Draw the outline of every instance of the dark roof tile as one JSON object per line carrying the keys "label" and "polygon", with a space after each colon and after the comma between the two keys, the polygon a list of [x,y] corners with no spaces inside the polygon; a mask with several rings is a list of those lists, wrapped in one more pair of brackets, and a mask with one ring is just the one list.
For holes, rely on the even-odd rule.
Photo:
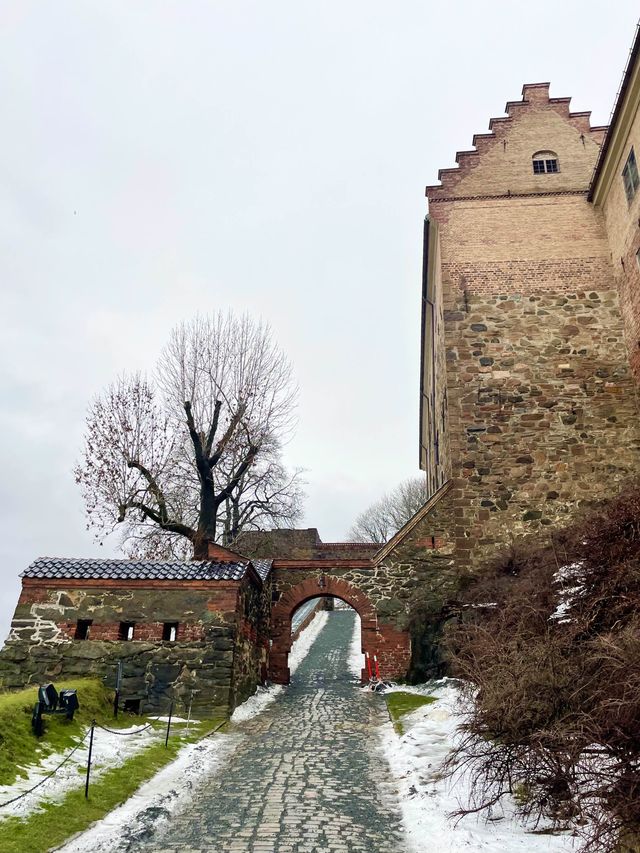
{"label": "dark roof tile", "polygon": [[[178,561],[162,562],[108,559],[74,558],[61,559],[42,557],[36,560],[22,573],[22,577],[82,579],[142,579],[161,580],[229,580],[240,581],[244,576],[249,562],[190,561],[186,562]],[[268,574],[268,567],[263,575],[256,565],[256,570],[262,579]],[[270,561],[255,561],[269,563],[270,569]]]}

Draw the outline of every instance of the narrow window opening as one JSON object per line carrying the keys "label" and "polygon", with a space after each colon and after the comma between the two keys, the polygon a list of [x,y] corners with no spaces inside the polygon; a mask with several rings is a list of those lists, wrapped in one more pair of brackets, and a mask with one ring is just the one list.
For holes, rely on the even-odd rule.
{"label": "narrow window opening", "polygon": [[178,626],[178,622],[168,622],[163,624],[163,632],[162,639],[165,641],[175,642],[177,638]]}
{"label": "narrow window opening", "polygon": [[636,262],[639,269],[640,269],[640,248],[639,248],[636,253]]}
{"label": "narrow window opening", "polygon": [[557,155],[551,151],[541,151],[534,154],[532,158],[533,170],[534,174],[544,174],[559,173],[559,163]]}
{"label": "narrow window opening", "polygon": [[138,715],[140,714],[140,707],[141,701],[138,697],[137,699],[124,699],[124,711],[130,713]]}
{"label": "narrow window opening", "polygon": [[89,638],[90,628],[92,624],[92,619],[79,619],[76,624],[75,639],[81,640],[85,640]]}
{"label": "narrow window opening", "polygon": [[632,147],[623,170],[622,175],[627,200],[630,205],[640,184],[640,178],[638,171],[634,150]]}
{"label": "narrow window opening", "polygon": [[128,641],[134,639],[135,622],[121,622],[119,629],[119,639]]}

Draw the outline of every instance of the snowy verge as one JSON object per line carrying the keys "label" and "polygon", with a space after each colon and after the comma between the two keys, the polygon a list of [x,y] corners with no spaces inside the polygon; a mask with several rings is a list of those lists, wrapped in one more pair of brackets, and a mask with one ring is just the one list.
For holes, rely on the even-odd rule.
{"label": "snowy verge", "polygon": [[[59,801],[72,789],[81,787],[85,782],[79,770],[87,764],[89,738],[85,737],[84,743],[56,773],[31,793],[0,810],[0,827],[3,820],[9,817],[24,817],[40,809],[44,803]],[[119,729],[114,733],[95,727],[92,757],[92,778],[97,778],[107,770],[118,766],[164,736],[164,731],[150,728],[137,734],[131,734],[141,726],[137,724],[128,728]],[[39,766],[28,768],[28,776],[8,786],[0,786],[0,805],[28,790],[42,780],[59,765],[70,750],[48,754]]]}
{"label": "snowy verge", "polygon": [[397,688],[436,697],[437,701],[421,707],[402,718],[405,735],[397,735],[391,723],[385,723],[380,730],[383,751],[398,785],[404,826],[411,851],[418,853],[437,850],[441,853],[467,853],[471,850],[495,853],[567,853],[573,849],[573,839],[567,835],[532,834],[517,820],[512,802],[493,808],[488,822],[487,815],[469,815],[457,821],[448,816],[461,806],[469,803],[469,785],[466,777],[443,778],[441,766],[455,740],[458,724],[459,692],[454,683],[438,682],[415,688]]}
{"label": "snowy verge", "polygon": [[359,615],[355,612],[354,628],[351,642],[349,650],[348,665],[349,670],[352,675],[359,680],[361,679],[362,670],[365,664],[364,659],[364,655],[362,652],[361,619]]}
{"label": "snowy verge", "polygon": [[[308,626],[301,631],[298,637],[294,642],[290,651],[288,661],[290,672],[292,675],[306,656],[314,642],[326,624],[329,614],[325,611],[318,611]],[[283,687],[279,685],[271,685],[267,687],[258,687],[255,693],[235,709],[231,717],[232,723],[241,723],[254,717],[263,711],[267,706],[271,704],[282,691]]]}
{"label": "snowy verge", "polygon": [[146,839],[152,836],[186,800],[191,798],[194,787],[201,782],[205,775],[213,774],[228,757],[236,746],[238,738],[232,735],[215,735],[185,746],[178,752],[176,759],[161,770],[150,780],[142,785],[125,803],[111,812],[103,819],[58,849],[62,853],[110,853],[119,849],[134,850]]}

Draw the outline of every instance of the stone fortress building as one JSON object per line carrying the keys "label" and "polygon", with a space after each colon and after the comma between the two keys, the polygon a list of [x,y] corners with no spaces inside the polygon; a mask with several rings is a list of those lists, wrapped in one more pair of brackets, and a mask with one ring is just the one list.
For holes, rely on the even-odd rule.
{"label": "stone fortress building", "polygon": [[23,587],[8,640],[0,655],[1,688],[93,673],[110,679],[119,659],[124,665],[123,695],[144,709],[163,707],[169,697],[192,701],[201,713],[232,709],[266,678],[287,684],[292,614],[304,602],[316,596],[335,596],[354,606],[362,618],[362,649],[379,657],[383,677],[423,676],[438,671],[432,636],[450,613],[461,581],[517,536],[545,536],[591,503],[613,495],[639,468],[638,383],[640,379],[640,175],[635,153],[640,157],[640,39],[636,37],[609,127],[591,127],[588,113],[570,111],[570,98],[550,96],[549,83],[525,84],[520,100],[507,102],[506,115],[490,120],[489,132],[475,135],[472,150],[457,153],[457,167],[440,170],[440,184],[426,187],[430,210],[425,223],[422,304],[420,459],[430,489],[427,504],[388,543],[379,546],[321,542],[315,529],[249,536],[235,545],[239,554],[209,544],[209,560],[160,564],[103,560],[38,560],[23,573]]}

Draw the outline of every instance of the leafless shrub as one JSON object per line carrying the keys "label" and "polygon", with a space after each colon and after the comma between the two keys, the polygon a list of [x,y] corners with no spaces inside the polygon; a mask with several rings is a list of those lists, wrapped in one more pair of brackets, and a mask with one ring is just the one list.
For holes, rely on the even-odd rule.
{"label": "leafless shrub", "polygon": [[445,643],[453,672],[469,683],[467,723],[449,766],[467,769],[473,782],[473,800],[461,812],[481,810],[515,792],[522,816],[551,819],[556,827],[571,825],[582,838],[584,852],[613,853],[636,851],[640,817],[640,486],[634,483],[619,496],[565,530],[557,532],[545,546],[522,545],[501,556],[468,588],[458,621],[448,624]]}

